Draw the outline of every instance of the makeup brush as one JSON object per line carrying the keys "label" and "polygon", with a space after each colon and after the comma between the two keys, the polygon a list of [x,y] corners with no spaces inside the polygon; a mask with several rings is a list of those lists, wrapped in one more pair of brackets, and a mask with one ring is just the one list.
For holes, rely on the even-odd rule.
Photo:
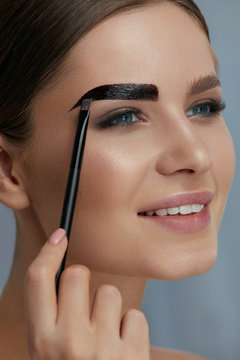
{"label": "makeup brush", "polygon": [[[89,117],[90,115],[90,106],[93,99],[84,99],[81,103],[81,107],[78,120],[78,124],[76,132],[71,161],[67,184],[65,194],[60,224],[60,228],[64,228],[69,242],[72,222],[76,200],[81,168],[84,150],[87,131]],[[56,275],[56,292],[58,296],[60,276],[65,267],[65,265],[68,247],[67,248],[60,267]]]}

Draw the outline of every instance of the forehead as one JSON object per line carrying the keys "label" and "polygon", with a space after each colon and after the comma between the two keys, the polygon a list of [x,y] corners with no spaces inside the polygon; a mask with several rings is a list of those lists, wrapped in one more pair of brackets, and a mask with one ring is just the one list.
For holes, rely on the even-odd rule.
{"label": "forehead", "polygon": [[100,85],[109,83],[132,82],[152,83],[161,82],[177,83],[183,81],[187,83],[200,76],[215,72],[213,55],[206,35],[194,19],[183,10],[176,6],[168,3],[144,6],[127,12],[118,14],[102,22],[87,34],[73,49],[67,61],[71,66],[72,73],[81,78],[81,82],[87,84],[87,89]]}

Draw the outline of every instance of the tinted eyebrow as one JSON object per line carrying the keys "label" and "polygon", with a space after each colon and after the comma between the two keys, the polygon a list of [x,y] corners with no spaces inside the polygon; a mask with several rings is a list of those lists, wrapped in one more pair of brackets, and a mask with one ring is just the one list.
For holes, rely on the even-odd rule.
{"label": "tinted eyebrow", "polygon": [[187,96],[190,96],[195,95],[214,88],[220,86],[221,86],[221,84],[219,79],[216,75],[212,74],[214,75],[210,75],[202,77],[194,81],[190,84],[189,89],[187,93]]}
{"label": "tinted eyebrow", "polygon": [[148,84],[122,83],[124,84],[117,84],[103,85],[92,89],[83,95],[78,101],[70,110],[72,110],[80,106],[84,99],[92,99],[92,101],[103,100],[139,100],[158,101],[158,89],[156,85]]}

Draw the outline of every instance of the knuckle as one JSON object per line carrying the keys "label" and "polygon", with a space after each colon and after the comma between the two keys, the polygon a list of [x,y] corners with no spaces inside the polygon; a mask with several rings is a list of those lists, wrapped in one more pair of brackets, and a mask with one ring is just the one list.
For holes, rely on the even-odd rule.
{"label": "knuckle", "polygon": [[65,346],[62,352],[63,358],[64,359],[79,360],[80,358],[80,352],[76,350],[76,348],[72,346]]}
{"label": "knuckle", "polygon": [[112,285],[108,284],[103,284],[105,285],[101,285],[98,290],[99,293],[105,296],[110,296],[121,300],[122,298],[121,294],[118,288]]}
{"label": "knuckle", "polygon": [[132,309],[128,310],[128,311],[125,316],[127,316],[134,320],[138,321],[147,326],[148,328],[148,324],[145,314],[141,311],[137,309]]}
{"label": "knuckle", "polygon": [[40,266],[34,263],[32,263],[29,267],[25,275],[25,282],[38,282],[47,278],[48,276],[48,270],[46,266]]}
{"label": "knuckle", "polygon": [[80,345],[78,340],[75,341],[71,338],[65,338],[63,349],[62,351],[63,359],[80,360],[80,359],[89,360],[94,358],[94,348],[88,342],[86,343],[82,342]]}
{"label": "knuckle", "polygon": [[[108,360],[106,359],[116,360],[119,358],[117,357],[116,356],[115,350],[114,352],[112,349],[112,351],[108,349],[101,349],[98,353],[96,357],[94,357],[94,359],[101,360]],[[118,359],[120,360],[120,358]]]}
{"label": "knuckle", "polygon": [[73,278],[73,279],[80,276],[81,278],[88,279],[90,278],[90,271],[86,266],[82,265],[71,265],[63,271],[62,277],[64,278],[68,278],[69,279]]}
{"label": "knuckle", "polygon": [[44,339],[40,336],[35,336],[30,342],[30,350],[32,354],[41,358],[45,356],[47,352],[47,344]]}
{"label": "knuckle", "polygon": [[122,345],[112,338],[111,341],[106,341],[106,339],[99,339],[96,341],[95,352],[95,357],[92,358],[95,360],[116,360],[121,358],[122,360],[126,357],[122,358]]}

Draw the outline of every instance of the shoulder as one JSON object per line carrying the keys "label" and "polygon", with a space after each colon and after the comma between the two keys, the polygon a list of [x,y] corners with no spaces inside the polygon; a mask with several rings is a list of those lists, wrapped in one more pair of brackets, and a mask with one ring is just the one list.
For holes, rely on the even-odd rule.
{"label": "shoulder", "polygon": [[195,354],[189,353],[184,352],[175,350],[158,348],[156,347],[151,347],[150,356],[151,354],[151,360],[162,360],[160,359],[169,360],[207,360],[207,359]]}

